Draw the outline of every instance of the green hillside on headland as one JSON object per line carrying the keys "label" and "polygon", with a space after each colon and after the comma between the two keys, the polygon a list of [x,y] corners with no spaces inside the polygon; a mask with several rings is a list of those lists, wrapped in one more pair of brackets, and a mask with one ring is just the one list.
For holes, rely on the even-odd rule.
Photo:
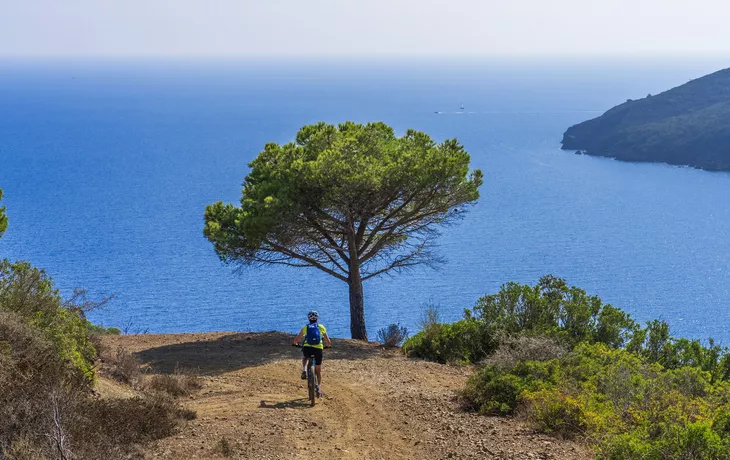
{"label": "green hillside on headland", "polygon": [[694,80],[660,94],[637,100],[629,100],[609,110],[601,116],[570,127],[565,133],[562,142],[562,148],[566,150],[577,150],[590,155],[610,157],[625,161],[648,162],[661,162],[676,165],[686,165],[707,170],[730,170],[730,69],[725,69]]}

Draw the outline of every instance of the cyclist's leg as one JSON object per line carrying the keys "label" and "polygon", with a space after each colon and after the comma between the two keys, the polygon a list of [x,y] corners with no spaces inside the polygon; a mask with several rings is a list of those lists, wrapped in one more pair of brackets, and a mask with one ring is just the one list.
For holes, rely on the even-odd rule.
{"label": "cyclist's leg", "polygon": [[307,361],[309,357],[308,353],[308,349],[305,347],[303,347],[302,369],[301,379],[306,380],[307,377],[306,372]]}

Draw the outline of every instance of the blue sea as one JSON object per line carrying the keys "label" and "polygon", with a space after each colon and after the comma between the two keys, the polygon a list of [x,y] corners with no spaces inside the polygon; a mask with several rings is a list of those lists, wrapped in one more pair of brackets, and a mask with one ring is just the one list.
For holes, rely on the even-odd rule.
{"label": "blue sea", "polygon": [[448,262],[438,270],[419,268],[409,273],[371,280],[365,283],[366,320],[371,337],[379,327],[398,322],[414,331],[426,304],[439,306],[443,320],[455,320],[483,294],[496,292],[505,281],[535,283],[541,275],[554,274],[623,309],[642,322],[656,317],[667,321],[675,334],[695,338],[713,337],[730,346],[730,175],[657,164],[632,164],[560,151],[561,134],[571,125],[596,116],[624,100],[657,93],[723,67],[723,62],[704,61],[484,60],[469,61],[122,61],[0,61],[0,185],[11,224],[0,244],[0,257],[29,260],[49,273],[64,295],[81,286],[97,297],[114,295],[116,300],[90,318],[104,325],[157,332],[298,330],[309,308],[317,308],[333,336],[349,336],[347,285],[314,269],[260,268],[238,272],[220,262],[202,232],[204,206],[219,200],[237,202],[249,163],[268,142],[289,142],[301,126],[320,121],[385,121],[401,134],[407,127],[425,131],[438,140],[456,136],[485,175],[480,201],[460,223],[443,231],[439,250]]}

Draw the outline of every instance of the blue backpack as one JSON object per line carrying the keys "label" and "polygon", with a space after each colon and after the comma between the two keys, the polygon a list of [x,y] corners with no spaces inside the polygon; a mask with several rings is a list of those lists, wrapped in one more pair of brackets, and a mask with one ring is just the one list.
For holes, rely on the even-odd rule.
{"label": "blue backpack", "polygon": [[314,322],[316,323],[311,323],[307,325],[306,339],[306,343],[309,345],[319,345],[321,341],[321,334],[318,322]]}

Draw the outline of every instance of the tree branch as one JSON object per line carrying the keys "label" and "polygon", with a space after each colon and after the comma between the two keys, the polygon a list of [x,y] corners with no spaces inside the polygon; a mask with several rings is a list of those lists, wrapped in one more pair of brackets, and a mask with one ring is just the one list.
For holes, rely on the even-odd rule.
{"label": "tree branch", "polygon": [[363,253],[369,246],[372,242],[373,239],[386,223],[387,222],[394,217],[402,210],[415,198],[416,194],[414,193],[407,199],[392,211],[376,225],[370,233],[370,235],[362,247],[358,248],[358,254]]}
{"label": "tree branch", "polygon": [[301,260],[312,266],[321,270],[343,281],[347,282],[347,278],[335,271],[326,267],[316,260],[312,258],[295,252],[285,247],[268,240],[265,240],[266,244],[270,245],[274,250],[295,259]]}
{"label": "tree branch", "polygon": [[329,252],[327,252],[325,248],[321,247],[318,246],[319,250],[332,262],[332,264],[342,271],[344,274],[349,275],[349,271],[347,270],[340,264],[337,261]]}
{"label": "tree branch", "polygon": [[[364,236],[370,217],[366,215],[361,220],[356,234],[355,241],[356,246],[359,246]],[[360,254],[360,249],[358,249],[358,254]]]}
{"label": "tree branch", "polygon": [[[391,237],[395,235],[398,228],[405,228],[408,224],[419,221],[427,217],[440,214],[442,211],[438,209],[422,214],[417,213],[422,209],[416,209],[392,225],[388,226],[389,230],[377,240],[367,253],[360,258],[360,264],[363,264],[373,257],[387,244],[391,241]],[[420,226],[425,228],[428,224]],[[374,235],[375,234],[371,234],[371,240]],[[401,232],[396,233],[400,236]]]}
{"label": "tree branch", "polygon": [[342,248],[338,246],[336,241],[332,237],[316,220],[311,218],[312,217],[307,216],[306,219],[314,228],[318,230],[323,237],[332,245],[331,249],[335,250],[347,265],[350,260],[346,253]]}
{"label": "tree branch", "polygon": [[422,255],[423,251],[427,245],[428,241],[426,240],[421,243],[412,253],[397,258],[387,266],[374,272],[368,274],[362,277],[363,281],[389,271],[396,269],[401,269],[420,264],[422,262],[417,259]]}

